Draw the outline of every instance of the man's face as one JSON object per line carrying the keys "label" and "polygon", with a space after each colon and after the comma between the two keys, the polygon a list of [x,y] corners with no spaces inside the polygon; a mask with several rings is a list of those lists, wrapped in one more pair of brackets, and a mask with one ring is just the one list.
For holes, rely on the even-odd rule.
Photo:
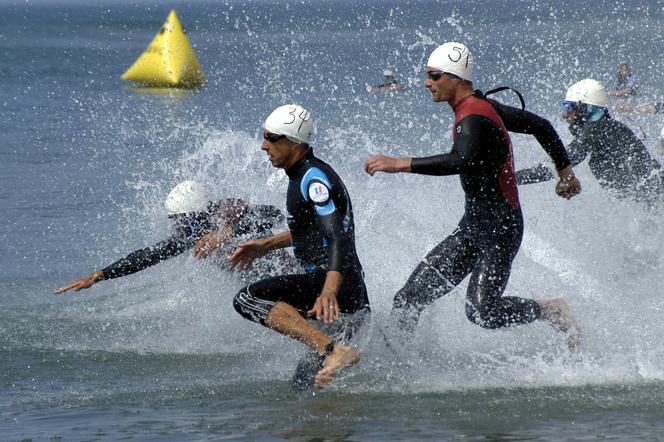
{"label": "man's face", "polygon": [[626,78],[630,75],[630,71],[629,67],[625,66],[621,66],[619,69],[618,74],[621,78]]}
{"label": "man's face", "polygon": [[425,87],[429,89],[432,95],[432,100],[435,102],[445,102],[450,100],[454,95],[459,79],[449,75],[445,74],[438,70],[433,68],[427,67],[426,72],[428,73],[424,83]]}
{"label": "man's face", "polygon": [[570,125],[577,124],[578,103],[573,101],[569,101],[565,100],[562,104],[563,111],[561,115],[562,119],[566,121]]}
{"label": "man's face", "polygon": [[571,109],[573,110],[564,110],[562,114],[562,118],[569,124],[575,124],[577,111],[576,109]]}
{"label": "man's face", "polygon": [[284,137],[286,136],[271,133],[267,131],[264,131],[264,139],[261,145],[261,150],[266,152],[270,161],[275,168],[285,168],[289,165],[293,152],[293,147],[297,144]]}

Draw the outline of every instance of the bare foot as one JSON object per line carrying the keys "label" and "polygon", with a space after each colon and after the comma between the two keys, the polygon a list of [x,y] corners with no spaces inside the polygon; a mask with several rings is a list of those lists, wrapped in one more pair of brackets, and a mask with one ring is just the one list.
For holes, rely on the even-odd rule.
{"label": "bare foot", "polygon": [[564,333],[568,333],[567,342],[569,348],[572,352],[579,346],[582,340],[581,331],[578,321],[574,317],[568,304],[562,298],[558,298],[548,301],[540,302],[540,306],[542,315],[541,318],[549,321],[554,328]]}
{"label": "bare foot", "polygon": [[339,371],[359,361],[360,357],[360,353],[352,347],[337,343],[334,347],[333,351],[325,358],[323,368],[315,375],[314,382],[314,387],[317,389],[321,389],[329,386],[337,373]]}

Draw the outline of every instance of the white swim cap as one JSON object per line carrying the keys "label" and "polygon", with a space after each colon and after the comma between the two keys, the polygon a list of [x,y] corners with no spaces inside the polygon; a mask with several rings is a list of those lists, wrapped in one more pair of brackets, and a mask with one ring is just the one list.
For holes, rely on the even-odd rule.
{"label": "white swim cap", "polygon": [[427,67],[437,69],[443,72],[455,75],[467,81],[472,81],[472,74],[474,66],[474,58],[467,47],[460,43],[452,42],[448,42],[437,47],[431,54],[427,62]]}
{"label": "white swim cap", "polygon": [[566,94],[565,101],[589,104],[600,107],[607,107],[608,101],[608,96],[606,91],[602,84],[596,80],[592,79],[584,79],[570,86]]}
{"label": "white swim cap", "polygon": [[315,133],[315,126],[314,121],[308,111],[301,106],[293,104],[277,107],[265,120],[264,127],[268,132],[284,135],[293,142],[309,144]]}
{"label": "white swim cap", "polygon": [[394,76],[394,72],[390,69],[386,69],[383,71],[383,75],[386,76],[392,77]]}
{"label": "white swim cap", "polygon": [[191,181],[183,181],[172,189],[166,198],[164,205],[169,214],[173,215],[183,213],[199,212],[205,209],[209,203],[209,199],[205,188],[197,182]]}

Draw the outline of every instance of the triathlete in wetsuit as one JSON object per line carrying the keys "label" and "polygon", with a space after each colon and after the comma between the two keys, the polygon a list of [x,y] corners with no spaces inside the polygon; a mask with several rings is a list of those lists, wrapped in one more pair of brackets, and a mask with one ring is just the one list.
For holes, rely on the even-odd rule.
{"label": "triathlete in wetsuit", "polygon": [[[423,158],[395,158],[375,156],[368,159],[364,167],[371,176],[377,171],[392,172],[408,172],[430,175],[448,175],[459,174],[465,195],[465,212],[457,230],[432,250],[410,276],[406,284],[395,296],[392,310],[401,329],[413,330],[422,309],[454,288],[467,276],[471,276],[467,292],[466,314],[471,321],[485,328],[495,328],[531,322],[539,318],[547,319],[563,331],[576,326],[567,306],[561,299],[539,303],[529,299],[502,296],[508,280],[513,260],[519,248],[523,232],[523,220],[520,207],[513,164],[511,144],[507,129],[495,108],[499,108],[509,121],[512,128],[527,133],[539,133],[542,140],[546,139],[543,121],[528,113],[487,101],[472,89],[471,76],[473,60],[467,48],[459,43],[447,43],[434,50],[428,61],[426,86],[431,90],[434,101],[449,103],[456,115],[453,130],[454,144],[450,153]],[[573,175],[562,146],[549,134],[550,140],[544,144],[562,170],[558,191],[561,196],[570,197],[579,192],[578,182]],[[578,331],[571,345],[578,344]]]}
{"label": "triathlete in wetsuit", "polygon": [[[612,118],[607,109],[608,98],[604,88],[597,80],[585,79],[576,83],[569,88],[564,102],[566,119],[575,138],[569,145],[570,162],[575,166],[589,157],[588,164],[592,173],[598,180],[601,186],[612,191],[619,197],[628,197],[638,201],[653,202],[664,199],[664,173],[661,166],[650,154],[646,147],[626,125]],[[527,184],[545,181],[553,177],[547,166],[541,165],[516,172],[518,184]]]}
{"label": "triathlete in wetsuit", "polygon": [[250,205],[240,199],[229,199],[215,203],[208,201],[203,187],[192,181],[185,181],[176,186],[169,194],[164,204],[170,213],[169,218],[173,221],[175,233],[170,237],[153,245],[133,252],[104,268],[56,290],[57,294],[72,289],[76,291],[86,288],[99,281],[121,277],[141,271],[162,261],[179,255],[193,247],[198,258],[207,257],[214,249],[231,242],[235,238],[271,234],[271,229],[283,221],[283,216],[277,208],[267,205]]}
{"label": "triathlete in wetsuit", "polygon": [[[314,122],[309,113],[299,105],[285,105],[275,109],[265,121],[262,148],[267,154],[273,166],[284,169],[289,177],[287,200],[289,230],[270,238],[248,241],[240,245],[230,258],[230,265],[245,269],[257,257],[272,249],[293,246],[295,255],[306,273],[277,276],[253,283],[240,290],[234,300],[235,309],[244,317],[305,343],[320,356],[320,365],[310,375],[316,388],[322,388],[328,385],[338,370],[359,360],[359,352],[345,341],[370,310],[360,263],[355,250],[353,213],[348,192],[336,172],[328,165],[314,156],[309,144],[315,130]],[[306,320],[304,316],[310,316],[329,325],[339,324],[349,332],[342,332],[336,340],[333,332],[328,332]]]}
{"label": "triathlete in wetsuit", "polygon": [[342,274],[342,283],[336,296],[340,313],[349,314],[370,308],[360,262],[356,253],[354,238],[354,224],[351,202],[344,184],[334,170],[327,164],[314,156],[313,151],[310,147],[304,157],[285,171],[289,178],[287,197],[288,223],[294,254],[306,273],[278,276],[253,283],[241,290],[234,300],[235,309],[247,319],[266,325],[265,321],[271,305],[278,301],[284,301],[294,307],[303,315],[313,308],[315,296],[321,292],[328,271],[336,271]]}

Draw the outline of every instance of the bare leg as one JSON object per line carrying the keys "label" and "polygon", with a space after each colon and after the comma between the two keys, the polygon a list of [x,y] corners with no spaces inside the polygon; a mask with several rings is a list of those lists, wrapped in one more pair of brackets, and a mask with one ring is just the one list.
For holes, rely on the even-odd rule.
{"label": "bare leg", "polygon": [[[300,341],[307,345],[323,356],[327,347],[332,342],[332,338],[315,327],[304,318],[295,308],[284,302],[277,302],[271,310],[266,319],[270,328]],[[360,358],[359,352],[351,347],[337,343],[331,353],[325,357],[324,366],[316,375],[314,386],[319,389],[323,388],[329,385],[338,371],[357,362]]]}
{"label": "bare leg", "polygon": [[567,343],[570,350],[573,351],[579,346],[582,340],[580,325],[573,315],[569,306],[562,298],[558,298],[551,300],[538,302],[541,310],[541,319],[548,320],[555,329],[568,334]]}

